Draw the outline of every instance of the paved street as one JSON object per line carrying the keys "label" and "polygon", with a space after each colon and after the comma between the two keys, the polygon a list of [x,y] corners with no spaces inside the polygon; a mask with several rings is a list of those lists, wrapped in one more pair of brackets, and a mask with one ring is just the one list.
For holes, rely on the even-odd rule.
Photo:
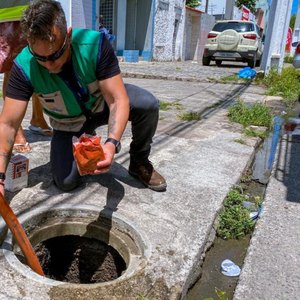
{"label": "paved street", "polygon": [[[135,64],[120,63],[126,83],[136,84],[153,92],[161,102],[174,104],[165,111],[161,110],[157,133],[154,140],[151,158],[154,164],[167,179],[169,189],[164,193],[156,193],[145,188],[127,173],[128,161],[128,151],[131,137],[129,124],[122,139],[123,151],[116,157],[116,161],[109,174],[85,178],[85,184],[71,193],[62,193],[53,185],[49,165],[49,138],[38,136],[28,131],[31,108],[30,106],[23,123],[27,137],[34,150],[26,155],[30,161],[29,187],[17,193],[7,193],[13,210],[20,215],[20,220],[32,227],[31,217],[57,209],[65,217],[70,209],[83,212],[92,210],[109,218],[114,222],[118,220],[138,232],[131,237],[141,236],[144,247],[135,269],[129,264],[132,274],[125,273],[115,282],[104,286],[92,285],[73,286],[41,279],[17,261],[9,250],[0,254],[1,281],[3,287],[0,299],[33,299],[37,300],[88,299],[135,299],[137,295],[144,295],[148,299],[183,299],[201,271],[201,261],[214,236],[213,226],[224,199],[231,186],[237,183],[241,175],[251,162],[259,139],[244,137],[240,125],[230,123],[226,117],[228,105],[240,97],[248,102],[265,101],[264,88],[252,85],[231,83],[222,85],[218,80],[236,73],[246,65],[237,63],[233,68],[212,66],[206,67],[192,63],[142,63]],[[254,235],[237,290],[236,299],[296,299],[299,294],[299,255],[296,248],[288,249],[289,238],[281,239],[288,230],[293,244],[298,245],[297,234],[293,234],[292,228],[299,229],[299,209],[296,200],[285,201],[286,188],[291,200],[296,182],[272,178],[267,197],[266,210]],[[177,116],[184,112],[195,112],[202,116],[200,120],[183,121]],[[281,155],[282,163],[278,165],[276,171],[286,167],[288,155]],[[100,135],[106,137],[106,127],[96,131]],[[278,211],[284,212],[286,222],[282,223]],[[5,230],[0,225],[0,237],[4,237]],[[236,139],[243,139],[245,144],[235,143]],[[297,174],[290,168],[291,176]],[[281,154],[287,154],[290,150],[284,150]],[[280,149],[286,149],[284,143]]]}
{"label": "paved street", "polygon": [[230,62],[224,62],[221,67],[217,67],[213,61],[210,66],[202,66],[201,62],[194,61],[178,62],[144,62],[142,61],[138,63],[126,63],[122,62],[120,63],[122,72],[125,77],[141,77],[150,79],[152,78],[159,79],[165,79],[183,81],[189,81],[208,82],[212,79],[214,80],[229,76],[237,73],[241,69],[248,65],[244,63]]}

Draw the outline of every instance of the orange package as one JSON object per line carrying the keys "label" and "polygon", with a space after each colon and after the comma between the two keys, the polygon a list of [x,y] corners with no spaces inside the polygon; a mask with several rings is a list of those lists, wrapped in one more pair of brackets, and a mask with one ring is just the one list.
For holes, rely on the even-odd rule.
{"label": "orange package", "polygon": [[102,138],[98,136],[92,136],[84,133],[80,136],[79,140],[77,137],[73,137],[73,153],[80,175],[93,174],[96,168],[97,162],[105,159],[103,149],[100,143]]}

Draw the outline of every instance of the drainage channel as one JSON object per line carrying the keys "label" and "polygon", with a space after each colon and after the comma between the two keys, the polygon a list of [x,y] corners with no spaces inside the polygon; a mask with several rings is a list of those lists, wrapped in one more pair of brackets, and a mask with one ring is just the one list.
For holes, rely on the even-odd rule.
{"label": "drainage channel", "polygon": [[[221,273],[221,264],[225,259],[229,259],[239,266],[242,267],[250,241],[251,236],[250,234],[239,240],[226,240],[216,237],[211,246],[206,253],[202,267],[201,277],[187,293],[186,300],[220,299],[232,299],[238,280],[238,276],[232,277],[226,276]],[[263,200],[268,180],[270,174],[268,169],[270,153],[272,146],[272,135],[267,138],[264,141],[257,151],[252,163],[241,179],[239,185],[243,190],[244,194],[251,196],[260,196]],[[217,289],[221,293],[226,293],[226,297],[219,296],[216,292]]]}

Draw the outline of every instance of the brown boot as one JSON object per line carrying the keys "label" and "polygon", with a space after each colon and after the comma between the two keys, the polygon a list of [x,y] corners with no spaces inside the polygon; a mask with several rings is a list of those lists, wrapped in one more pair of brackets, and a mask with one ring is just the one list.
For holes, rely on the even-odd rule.
{"label": "brown boot", "polygon": [[165,179],[156,171],[150,162],[148,162],[144,164],[140,164],[130,163],[129,170],[129,174],[137,178],[146,186],[151,189],[155,191],[165,191],[167,186]]}

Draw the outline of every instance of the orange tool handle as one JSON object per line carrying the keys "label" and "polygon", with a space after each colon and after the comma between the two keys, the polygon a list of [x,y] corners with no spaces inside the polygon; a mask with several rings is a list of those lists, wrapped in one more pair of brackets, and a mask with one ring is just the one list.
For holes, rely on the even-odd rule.
{"label": "orange tool handle", "polygon": [[45,276],[41,266],[39,261],[27,236],[24,230],[13,211],[1,193],[0,194],[0,213],[19,245],[27,261],[27,262],[31,269],[40,275]]}

